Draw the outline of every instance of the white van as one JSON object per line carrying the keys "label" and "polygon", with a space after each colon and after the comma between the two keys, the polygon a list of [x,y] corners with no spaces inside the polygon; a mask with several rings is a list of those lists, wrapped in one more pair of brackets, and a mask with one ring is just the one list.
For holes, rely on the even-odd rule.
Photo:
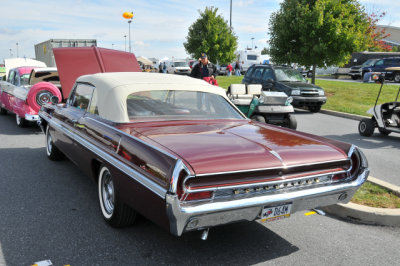
{"label": "white van", "polygon": [[167,73],[172,74],[190,75],[191,70],[187,61],[185,60],[172,60],[167,62]]}
{"label": "white van", "polygon": [[242,67],[242,72],[246,72],[249,67],[254,64],[258,64],[262,63],[260,60],[261,52],[253,50],[240,50],[236,52],[237,58],[238,59]]}

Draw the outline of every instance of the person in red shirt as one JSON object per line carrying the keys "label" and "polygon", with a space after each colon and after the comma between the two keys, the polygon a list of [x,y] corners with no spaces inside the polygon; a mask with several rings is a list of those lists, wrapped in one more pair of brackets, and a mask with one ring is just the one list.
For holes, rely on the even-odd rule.
{"label": "person in red shirt", "polygon": [[231,75],[233,68],[231,64],[229,63],[227,66],[227,71],[228,69],[227,74],[227,76],[231,76]]}

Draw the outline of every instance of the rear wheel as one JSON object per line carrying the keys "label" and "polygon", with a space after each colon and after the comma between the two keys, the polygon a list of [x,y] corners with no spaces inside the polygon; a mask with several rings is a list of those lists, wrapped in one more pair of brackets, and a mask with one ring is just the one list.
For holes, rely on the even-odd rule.
{"label": "rear wheel", "polygon": [[387,130],[384,128],[378,128],[378,129],[380,133],[381,134],[386,136],[390,134],[391,132]]}
{"label": "rear wheel", "polygon": [[251,120],[260,122],[265,123],[266,123],[266,121],[264,117],[260,115],[253,115],[251,118]]}
{"label": "rear wheel", "polygon": [[393,78],[394,82],[399,83],[400,81],[400,72],[396,72],[393,74]]}
{"label": "rear wheel", "polygon": [[119,200],[113,177],[111,173],[107,167],[103,165],[100,169],[98,181],[98,191],[101,210],[103,217],[107,223],[114,227],[122,227],[130,225],[133,223],[136,217],[136,212]]}
{"label": "rear wheel", "polygon": [[359,132],[360,135],[369,137],[373,135],[375,127],[375,122],[373,118],[369,119],[362,119],[359,124],[358,128]]}
{"label": "rear wheel", "polygon": [[16,122],[18,127],[22,127],[21,128],[26,126],[26,122],[25,118],[21,117],[17,114],[16,115]]}
{"label": "rear wheel", "polygon": [[320,111],[321,107],[321,105],[313,105],[308,107],[309,111],[315,113]]}
{"label": "rear wheel", "polygon": [[55,146],[53,142],[52,137],[49,131],[49,126],[47,126],[46,131],[46,153],[48,158],[53,161],[57,161],[63,159],[64,156],[62,152]]}

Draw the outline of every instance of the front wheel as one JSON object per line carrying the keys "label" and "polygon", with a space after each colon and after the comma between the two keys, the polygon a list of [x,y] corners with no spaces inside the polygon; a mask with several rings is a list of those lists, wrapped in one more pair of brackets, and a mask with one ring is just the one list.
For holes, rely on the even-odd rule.
{"label": "front wheel", "polygon": [[107,223],[114,227],[118,228],[130,225],[133,223],[136,217],[136,212],[121,201],[118,197],[115,185],[114,179],[110,171],[107,167],[103,165],[100,169],[98,181],[98,192],[101,210],[103,217]]}
{"label": "front wheel", "polygon": [[3,108],[0,108],[0,114],[2,115],[6,115],[7,114],[7,110]]}
{"label": "front wheel", "polygon": [[53,142],[52,137],[49,131],[49,126],[47,126],[46,131],[46,153],[48,158],[53,161],[58,161],[62,159],[63,159],[64,156],[62,152],[55,146]]}
{"label": "front wheel", "polygon": [[393,77],[393,81],[397,83],[399,83],[400,81],[400,72],[396,72],[392,75],[395,75]]}
{"label": "front wheel", "polygon": [[260,115],[253,115],[251,118],[251,120],[260,122],[265,123],[266,123],[266,121],[264,117]]}
{"label": "front wheel", "polygon": [[359,132],[360,135],[368,137],[372,136],[374,132],[375,127],[375,123],[374,119],[370,118],[372,119],[362,119],[359,124],[358,128]]}
{"label": "front wheel", "polygon": [[285,127],[287,127],[291,129],[296,130],[297,126],[297,121],[294,116],[288,115],[287,119],[286,117],[285,120]]}
{"label": "front wheel", "polygon": [[382,134],[383,135],[388,136],[391,132],[384,128],[380,128],[380,126],[378,129],[381,135]]}
{"label": "front wheel", "polygon": [[359,78],[356,76],[352,76],[350,77],[354,80],[357,80]]}
{"label": "front wheel", "polygon": [[313,105],[308,107],[309,111],[315,113],[320,111],[321,107],[321,105]]}
{"label": "front wheel", "polygon": [[26,126],[26,122],[25,118],[21,117],[17,114],[16,115],[16,122],[17,126],[22,128]]}

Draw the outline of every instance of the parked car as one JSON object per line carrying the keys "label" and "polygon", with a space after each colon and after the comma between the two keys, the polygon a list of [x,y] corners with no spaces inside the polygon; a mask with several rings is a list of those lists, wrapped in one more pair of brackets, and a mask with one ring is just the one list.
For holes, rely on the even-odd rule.
{"label": "parked car", "polygon": [[59,86],[59,80],[58,73],[56,68],[45,68],[23,67],[19,67],[10,70],[7,81],[0,82],[0,114],[7,114],[7,111],[15,114],[16,118],[16,122],[19,127],[24,127],[29,122],[39,120],[38,111],[43,104],[48,102],[53,95],[61,98],[61,92]]}
{"label": "parked car", "polygon": [[[360,149],[353,145],[249,120],[227,98],[225,90],[200,80],[185,76],[144,73],[119,72],[84,75],[77,79],[66,102],[59,105],[56,97],[52,97],[53,104],[46,104],[40,111],[40,125],[45,132],[47,157],[53,161],[67,156],[97,183],[100,207],[103,218],[112,226],[119,227],[131,224],[139,213],[177,236],[189,231],[203,230],[202,238],[206,240],[209,227],[245,220],[251,221],[256,220],[270,221],[284,218],[297,211],[348,201],[366,179],[369,172],[366,159]],[[60,76],[63,88],[71,83],[71,76]],[[63,70],[63,62],[57,62],[59,69]],[[104,63],[105,68],[112,62]]]}
{"label": "parked car", "polygon": [[216,67],[217,71],[217,75],[226,75],[228,74],[227,65],[228,64],[220,64],[222,65],[217,64]]}
{"label": "parked car", "polygon": [[380,59],[368,59],[368,60],[363,63],[363,64],[350,67],[349,75],[350,75],[353,80],[355,80],[359,79],[363,77],[363,68],[365,67],[367,68],[372,66]]}
{"label": "parked car", "polygon": [[312,112],[318,112],[323,104],[325,104],[327,99],[324,92],[323,88],[309,83],[307,82],[299,71],[290,67],[257,64],[250,67],[244,77],[242,81],[243,84],[263,84],[263,90],[282,91],[293,98],[293,102],[291,104],[295,107],[307,107]]}
{"label": "parked car", "polygon": [[363,77],[366,72],[377,72],[384,73],[385,75],[385,79],[391,80],[396,82],[400,82],[400,72],[398,72],[386,71],[386,68],[393,67],[400,67],[400,57],[388,57],[390,58],[385,58],[377,60],[374,64],[370,65],[371,66],[362,67],[362,75]]}
{"label": "parked car", "polygon": [[183,60],[173,60],[167,62],[167,73],[172,74],[190,75],[191,70],[189,66],[187,61]]}

